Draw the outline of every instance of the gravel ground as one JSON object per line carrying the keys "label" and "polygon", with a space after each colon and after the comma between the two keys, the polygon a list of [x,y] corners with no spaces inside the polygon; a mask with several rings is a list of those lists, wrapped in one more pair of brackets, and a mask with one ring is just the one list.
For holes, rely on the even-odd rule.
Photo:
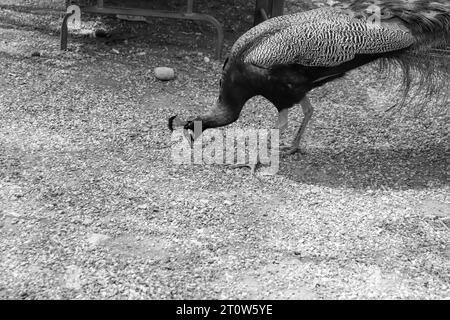
{"label": "gravel ground", "polygon": [[[170,159],[170,134],[166,127],[167,117],[177,114],[185,118],[202,112],[216,100],[221,61],[205,62],[204,56],[213,57],[214,31],[200,24],[160,21],[146,25],[93,17],[84,23],[85,28],[114,28],[114,35],[107,39],[93,39],[77,33],[70,41],[71,52],[58,51],[58,11],[49,15],[28,7],[13,8],[8,1],[0,0],[0,15],[0,236],[0,299],[404,299],[438,299],[450,297],[450,144],[449,115],[429,108],[418,116],[408,109],[397,112],[387,111],[394,102],[396,77],[384,77],[368,66],[311,94],[316,111],[305,138],[306,154],[282,158],[279,173],[273,176],[252,175],[245,169],[233,169],[215,165],[175,166]],[[276,110],[262,98],[254,98],[245,108],[240,119],[230,127],[274,128]],[[161,83],[153,77],[152,71],[155,66],[175,67],[177,79]],[[241,14],[243,31],[250,22],[251,9],[226,16],[231,20]],[[291,133],[302,118],[297,106],[292,112]],[[239,33],[227,27],[227,48]],[[35,50],[41,52],[39,57],[30,57]],[[131,28],[137,37],[127,35]]]}

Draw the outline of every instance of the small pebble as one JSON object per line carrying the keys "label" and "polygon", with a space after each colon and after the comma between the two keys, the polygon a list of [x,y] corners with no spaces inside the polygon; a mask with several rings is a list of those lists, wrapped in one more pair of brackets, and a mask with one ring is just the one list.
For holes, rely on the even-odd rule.
{"label": "small pebble", "polygon": [[173,80],[175,78],[175,74],[174,69],[166,67],[158,67],[154,69],[154,73],[156,78],[163,81]]}

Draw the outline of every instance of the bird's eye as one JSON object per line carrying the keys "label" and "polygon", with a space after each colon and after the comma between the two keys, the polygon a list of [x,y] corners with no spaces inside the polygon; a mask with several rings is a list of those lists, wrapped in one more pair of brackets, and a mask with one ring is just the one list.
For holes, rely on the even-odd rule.
{"label": "bird's eye", "polygon": [[222,79],[220,79],[219,82],[219,87],[223,86],[222,85]]}

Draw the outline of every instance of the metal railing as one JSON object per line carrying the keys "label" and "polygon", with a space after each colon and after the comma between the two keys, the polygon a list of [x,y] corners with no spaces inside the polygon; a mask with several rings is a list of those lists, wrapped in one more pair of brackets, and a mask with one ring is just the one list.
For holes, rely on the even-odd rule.
{"label": "metal railing", "polygon": [[[86,13],[105,14],[132,16],[154,17],[204,21],[211,23],[217,31],[216,58],[220,59],[221,57],[224,39],[224,33],[223,28],[219,21],[211,15],[198,13],[194,12],[194,0],[187,0],[186,12],[178,12],[157,10],[153,10],[138,8],[119,7],[105,6],[104,0],[97,0],[95,5],[91,4],[96,2],[94,0],[86,1],[88,5],[81,5],[81,10]],[[256,0],[255,19],[255,25],[269,18],[283,14],[284,0]],[[61,29],[61,49],[65,50],[67,47],[68,32],[67,23],[69,18],[73,13],[67,13],[63,21]],[[74,2],[78,1],[66,1],[67,6]]]}
{"label": "metal railing", "polygon": [[[82,12],[100,14],[109,14],[131,16],[156,17],[161,18],[183,19],[188,20],[205,21],[210,23],[215,27],[217,34],[216,56],[219,60],[221,56],[224,38],[224,34],[223,27],[217,19],[210,15],[197,13],[193,11],[194,4],[194,0],[187,0],[187,8],[185,12],[177,12],[158,10],[152,10],[139,8],[115,7],[105,6],[103,0],[97,0],[96,5],[81,6]],[[67,20],[73,13],[67,13],[67,14],[63,21],[61,29],[61,50],[67,48]]]}

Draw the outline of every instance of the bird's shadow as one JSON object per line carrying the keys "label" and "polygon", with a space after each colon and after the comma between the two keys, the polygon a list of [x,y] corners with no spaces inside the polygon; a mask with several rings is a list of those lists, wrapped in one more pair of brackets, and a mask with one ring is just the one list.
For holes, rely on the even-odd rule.
{"label": "bird's shadow", "polygon": [[381,148],[345,149],[339,152],[328,148],[308,148],[306,154],[300,154],[288,156],[281,156],[278,174],[299,183],[319,185],[337,188],[342,187],[360,189],[394,189],[398,190],[413,189],[420,189],[450,185],[450,148],[442,144],[428,146],[422,150],[412,149]]}

